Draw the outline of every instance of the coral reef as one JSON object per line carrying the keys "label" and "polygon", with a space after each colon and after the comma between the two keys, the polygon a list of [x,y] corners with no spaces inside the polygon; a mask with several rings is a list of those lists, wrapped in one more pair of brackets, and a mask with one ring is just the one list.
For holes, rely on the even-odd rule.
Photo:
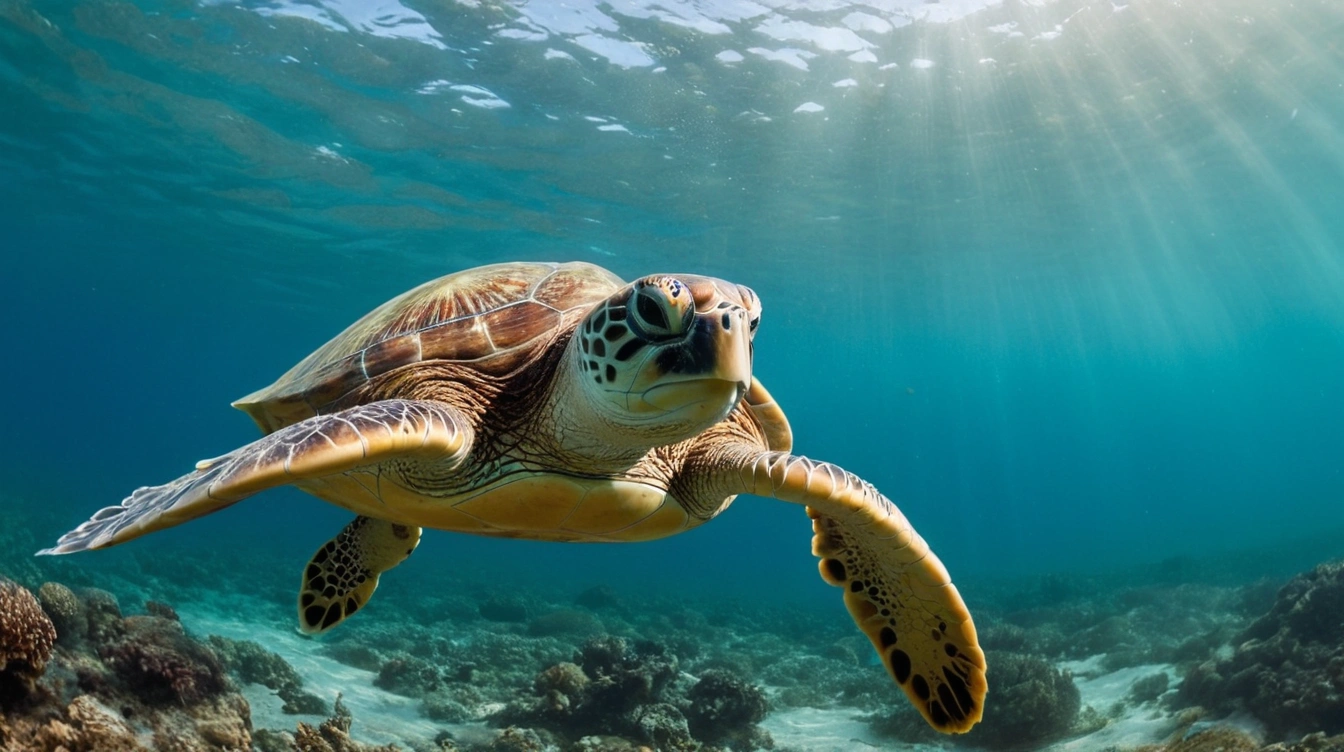
{"label": "coral reef", "polygon": [[[1204,659],[1246,624],[1247,593],[1237,588],[1183,584],[1120,588],[1103,592],[1088,591],[1080,585],[1063,588],[1047,605],[1026,609],[1017,608],[993,619],[988,612],[979,619],[982,646],[991,651],[1041,655],[1050,659],[1080,660],[1096,655],[1105,655],[1105,667],[1110,670],[1147,664],[1196,662]],[[1068,600],[1055,602],[1066,592]]]}
{"label": "coral reef", "polygon": [[[663,646],[649,642],[632,644],[624,638],[606,635],[588,639],[571,662],[559,662],[539,672],[534,683],[536,699],[513,702],[493,719],[500,723],[545,729],[577,744],[580,740],[616,737],[635,741],[666,752],[694,752],[716,744],[738,750],[772,749],[771,737],[756,725],[764,718],[768,706],[763,691],[725,670],[709,670],[687,691],[682,692],[678,659]],[[600,742],[588,741],[589,748]]]}
{"label": "coral reef", "polygon": [[352,716],[338,695],[335,701],[333,716],[324,721],[316,727],[300,722],[293,736],[292,748],[297,752],[398,752],[394,745],[375,746],[359,743],[350,738],[349,733],[352,722]]}
{"label": "coral reef", "polygon": [[697,683],[688,691],[686,716],[691,734],[696,738],[709,743],[726,745],[734,749],[752,749],[771,746],[757,725],[766,715],[770,707],[761,689],[724,670],[713,669],[703,673]]}
{"label": "coral reef", "polygon": [[[991,653],[986,660],[993,668],[993,703],[987,702],[983,720],[969,735],[955,739],[973,747],[999,750],[1018,750],[1037,749],[1076,730],[1080,715],[1081,696],[1069,673],[1057,669],[1039,656],[1015,653]],[[933,743],[938,738],[914,709],[902,702],[871,719],[873,728],[880,735],[910,743]]]}
{"label": "coral reef", "polygon": [[1320,732],[1307,735],[1295,742],[1281,742],[1264,746],[1245,731],[1235,728],[1223,726],[1213,726],[1187,730],[1178,734],[1176,738],[1166,744],[1141,746],[1133,752],[1344,752],[1344,735],[1330,737]]}
{"label": "coral reef", "polygon": [[187,636],[180,623],[163,617],[144,615],[124,618],[119,636],[100,647],[100,656],[139,697],[149,703],[172,701],[189,704],[217,695],[230,687],[222,665],[212,650]]}
{"label": "coral reef", "polygon": [[1040,657],[1014,653],[996,653],[987,657],[994,667],[995,692],[992,707],[987,703],[982,724],[976,728],[974,743],[998,749],[1035,748],[1069,732],[1080,709],[1082,697],[1068,672],[1058,670]]}
{"label": "coral reef", "polygon": [[112,711],[87,694],[74,699],[67,708],[63,719],[54,719],[34,731],[29,740],[34,749],[55,750],[65,749],[71,752],[139,752],[146,749],[140,743],[132,729]]}
{"label": "coral reef", "polygon": [[372,684],[378,687],[394,693],[410,697],[420,697],[439,688],[443,682],[439,668],[428,661],[414,656],[405,655],[388,660],[382,664]]}
{"label": "coral reef", "polygon": [[1339,636],[1344,633],[1344,562],[1325,563],[1287,583],[1280,591],[1272,608],[1233,640],[1237,646],[1230,657],[1208,660],[1188,671],[1176,700],[1182,706],[1201,705],[1215,712],[1247,711],[1265,723],[1270,735],[1283,740],[1290,735],[1311,732],[1344,733],[1344,645]]}
{"label": "coral reef", "polygon": [[41,676],[52,653],[57,637],[56,628],[31,592],[9,579],[0,576],[0,709],[19,701],[32,691],[35,680]]}
{"label": "coral reef", "polygon": [[514,727],[509,727],[502,730],[485,748],[484,752],[543,752],[547,745],[539,738],[535,732]]}
{"label": "coral reef", "polygon": [[46,582],[39,588],[38,597],[43,609],[51,619],[57,631],[57,643],[64,645],[73,645],[81,641],[88,630],[88,621],[83,604],[71,589],[57,582]]}
{"label": "coral reef", "polygon": [[30,651],[21,659],[10,655],[9,670],[22,670],[25,693],[3,707],[0,742],[4,749],[42,752],[127,752],[152,749],[173,752],[198,752],[251,749],[250,709],[243,697],[235,692],[214,652],[185,633],[179,621],[154,615],[122,616],[114,598],[102,591],[89,590],[81,597],[63,585],[49,582],[38,591],[64,631],[54,652],[58,631],[33,595],[6,581],[0,589],[8,600],[0,603],[0,625],[6,625],[5,634],[19,634],[16,624],[27,624],[27,643],[3,642],[7,649],[20,646]]}

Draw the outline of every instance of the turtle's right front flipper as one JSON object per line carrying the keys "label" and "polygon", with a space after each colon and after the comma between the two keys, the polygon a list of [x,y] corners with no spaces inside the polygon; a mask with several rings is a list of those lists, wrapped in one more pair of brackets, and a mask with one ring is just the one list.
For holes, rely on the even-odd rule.
{"label": "turtle's right front flipper", "polygon": [[333,414],[316,416],[284,428],[224,456],[198,463],[197,470],[165,485],[138,489],[119,506],[100,509],[91,519],[60,538],[55,546],[38,554],[63,554],[110,546],[209,514],[261,491],[303,480],[335,475],[395,458],[444,463],[450,467],[462,462],[470,450],[474,430],[462,412],[442,403],[408,400],[387,400],[359,406]]}

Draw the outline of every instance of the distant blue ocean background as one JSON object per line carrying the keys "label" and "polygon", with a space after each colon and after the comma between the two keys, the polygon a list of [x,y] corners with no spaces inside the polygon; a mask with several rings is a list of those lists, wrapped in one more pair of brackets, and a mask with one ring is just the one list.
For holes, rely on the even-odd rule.
{"label": "distant blue ocean background", "polygon": [[[139,486],[165,482],[257,436],[251,421],[228,402],[263,386],[375,305],[422,281],[478,264],[527,259],[595,261],[628,278],[665,270],[714,274],[754,287],[765,304],[755,369],[792,419],[798,451],[852,469],[895,499],[961,583],[1063,572],[1104,572],[1230,553],[1344,549],[1344,6],[1333,0],[939,2],[528,2],[150,2],[19,0],[0,5],[0,321],[5,329],[0,503],[38,507],[51,526],[34,532],[42,544]],[[485,578],[782,597],[834,597],[816,576],[807,517],[795,506],[745,497],[713,525],[659,543],[610,547],[496,541],[432,532],[406,567],[476,573]],[[179,552],[209,546],[287,552],[298,567],[348,514],[285,489],[113,551],[82,555],[86,567],[112,566],[131,549]]]}

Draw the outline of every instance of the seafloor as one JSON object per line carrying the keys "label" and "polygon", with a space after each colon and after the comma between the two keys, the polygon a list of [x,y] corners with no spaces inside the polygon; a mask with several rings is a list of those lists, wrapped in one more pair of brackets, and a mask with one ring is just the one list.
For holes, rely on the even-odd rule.
{"label": "seafloor", "polygon": [[441,571],[421,588],[384,588],[372,608],[322,640],[304,639],[293,631],[291,561],[227,547],[174,557],[169,567],[150,550],[114,568],[79,559],[33,559],[38,530],[52,527],[19,499],[5,499],[0,516],[0,749],[84,752],[235,750],[433,750],[692,751],[769,749],[823,752],[866,749],[1344,751],[1344,562],[1303,565],[1339,552],[1338,535],[1284,549],[1203,559],[1180,558],[1107,576],[1058,575],[962,585],[974,604],[990,667],[991,691],[984,722],[966,737],[941,737],[929,731],[873,659],[870,646],[848,622],[794,608],[623,592],[590,583],[566,593],[551,587],[504,595]]}

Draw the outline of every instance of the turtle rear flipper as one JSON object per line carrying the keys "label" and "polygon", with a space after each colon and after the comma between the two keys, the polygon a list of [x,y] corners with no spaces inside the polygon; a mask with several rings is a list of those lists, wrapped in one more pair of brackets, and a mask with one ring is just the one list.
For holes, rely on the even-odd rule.
{"label": "turtle rear flipper", "polygon": [[304,480],[339,474],[395,458],[457,466],[469,452],[473,430],[461,411],[442,403],[408,400],[388,400],[363,405],[327,415],[316,416],[284,428],[224,456],[198,463],[196,471],[164,485],[138,489],[119,506],[103,508],[86,522],[60,538],[55,546],[38,552],[43,555],[62,554],[108,547],[215,512],[260,491]]}
{"label": "turtle rear flipper", "polygon": [[404,561],[418,545],[422,528],[360,516],[347,525],[338,535],[319,548],[305,568],[298,601],[299,629],[306,634],[319,634],[331,629],[365,605],[377,587],[380,575]]}
{"label": "turtle rear flipper", "polygon": [[857,626],[869,637],[887,670],[932,727],[944,733],[963,733],[981,720],[987,688],[984,657],[971,616],[942,563],[894,504],[869,484],[840,467],[785,453],[743,449],[719,465],[726,490],[772,497],[805,505],[814,525],[813,553],[821,558],[819,568],[824,581],[844,589],[844,601]]}

